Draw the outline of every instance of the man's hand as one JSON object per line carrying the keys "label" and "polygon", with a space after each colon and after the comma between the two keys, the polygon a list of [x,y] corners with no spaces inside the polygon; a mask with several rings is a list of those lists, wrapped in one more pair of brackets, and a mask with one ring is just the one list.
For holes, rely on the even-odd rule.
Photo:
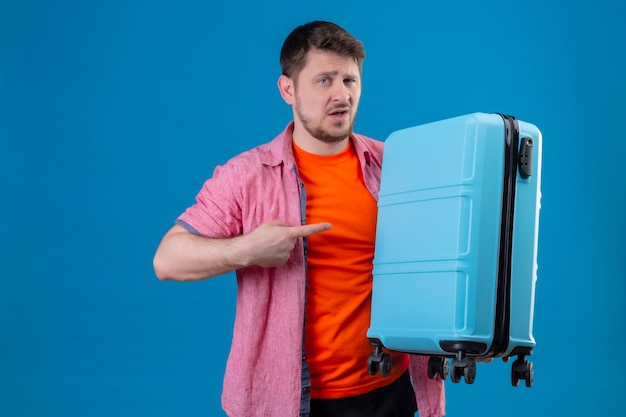
{"label": "man's hand", "polygon": [[290,226],[281,221],[271,221],[263,224],[253,231],[239,238],[238,244],[244,253],[248,253],[250,257],[246,262],[249,265],[256,265],[264,267],[277,267],[285,264],[289,258],[291,252],[295,246],[297,239],[328,230],[332,227],[330,223],[320,223],[296,226]]}
{"label": "man's hand", "polygon": [[258,265],[264,267],[273,267],[280,266],[286,263],[296,243],[297,239],[327,230],[331,228],[330,223],[322,223],[299,226],[290,226],[280,221],[272,221],[263,224],[253,231],[244,235],[231,238],[209,238],[193,234],[179,225],[174,225],[165,235],[158,248],[153,261],[155,272],[158,278],[163,280],[194,281],[209,278],[252,265]]}

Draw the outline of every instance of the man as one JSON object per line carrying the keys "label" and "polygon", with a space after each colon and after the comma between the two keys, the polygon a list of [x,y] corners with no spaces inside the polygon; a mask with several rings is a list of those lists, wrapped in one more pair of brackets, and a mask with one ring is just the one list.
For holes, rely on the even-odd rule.
{"label": "man", "polygon": [[227,365],[222,398],[223,409],[231,417],[262,416],[348,416],[413,417],[418,403],[421,417],[444,415],[443,382],[426,378],[426,358],[391,352],[394,363],[389,377],[368,375],[366,361],[372,349],[366,336],[369,321],[378,189],[380,184],[383,144],[352,132],[361,93],[361,68],[365,54],[361,43],[336,24],[317,21],[297,27],[285,40],[280,59],[282,74],[277,82],[281,96],[293,109],[293,121],[275,140],[238,155],[217,169],[198,194],[196,204],[188,208],[165,235],[154,257],[155,272],[160,279],[199,280],[236,270],[238,285],[237,305],[232,346]]}

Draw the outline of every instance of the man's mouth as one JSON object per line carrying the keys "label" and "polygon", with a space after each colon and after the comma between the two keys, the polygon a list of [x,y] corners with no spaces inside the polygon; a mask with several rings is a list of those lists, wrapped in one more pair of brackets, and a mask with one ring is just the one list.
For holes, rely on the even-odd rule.
{"label": "man's mouth", "polygon": [[336,109],[328,113],[329,115],[330,116],[334,118],[344,118],[348,113],[348,109],[346,108],[339,108],[341,109]]}

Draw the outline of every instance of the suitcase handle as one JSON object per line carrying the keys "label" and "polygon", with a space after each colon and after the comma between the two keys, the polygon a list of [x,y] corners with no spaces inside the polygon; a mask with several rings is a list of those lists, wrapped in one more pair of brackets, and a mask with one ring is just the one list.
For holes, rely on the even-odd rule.
{"label": "suitcase handle", "polygon": [[521,141],[519,153],[519,171],[521,178],[526,179],[532,175],[532,153],[534,145],[533,139],[530,137],[523,137]]}

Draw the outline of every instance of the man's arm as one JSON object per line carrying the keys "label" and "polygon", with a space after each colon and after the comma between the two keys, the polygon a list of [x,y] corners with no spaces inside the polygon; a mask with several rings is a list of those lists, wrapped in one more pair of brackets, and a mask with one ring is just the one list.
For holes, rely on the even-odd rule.
{"label": "man's arm", "polygon": [[272,221],[263,224],[250,233],[230,238],[209,238],[196,235],[177,225],[168,231],[163,238],[155,254],[153,261],[154,270],[158,278],[162,280],[193,281],[214,277],[241,268],[254,265],[265,267],[277,267],[286,263],[295,245],[298,238],[307,236],[330,229],[331,225],[327,223],[321,223],[299,226],[289,226],[279,221]]}

